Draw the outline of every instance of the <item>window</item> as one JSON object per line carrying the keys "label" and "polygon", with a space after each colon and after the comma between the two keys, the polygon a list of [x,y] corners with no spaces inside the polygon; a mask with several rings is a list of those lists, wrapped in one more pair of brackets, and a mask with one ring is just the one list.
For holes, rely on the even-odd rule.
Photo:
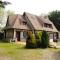
{"label": "window", "polygon": [[27,38],[27,32],[24,31],[23,34],[24,38]]}
{"label": "window", "polygon": [[52,28],[52,24],[50,24],[44,23],[44,27],[51,28]]}
{"label": "window", "polygon": [[51,32],[49,35],[49,39],[53,39],[53,34]]}
{"label": "window", "polygon": [[23,25],[26,25],[28,23],[24,21],[23,20]]}
{"label": "window", "polygon": [[56,38],[59,39],[59,36],[57,32],[56,34]]}

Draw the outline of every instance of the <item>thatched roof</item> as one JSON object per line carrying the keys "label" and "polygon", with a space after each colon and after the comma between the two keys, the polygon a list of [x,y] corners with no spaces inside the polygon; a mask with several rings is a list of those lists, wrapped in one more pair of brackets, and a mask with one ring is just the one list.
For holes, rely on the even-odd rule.
{"label": "thatched roof", "polygon": [[[18,15],[20,14],[16,15],[8,16],[8,17],[5,29],[15,28],[16,29],[20,29],[33,30],[42,30],[54,32],[58,32],[58,31],[54,25],[50,20],[43,17],[34,15],[26,12],[24,12],[23,15]],[[45,22],[46,24],[50,24],[52,27],[53,28],[46,27],[44,26]],[[25,25],[22,23],[26,23],[26,25]]]}
{"label": "thatched roof", "polygon": [[50,20],[47,18],[42,17],[44,16],[39,16],[39,19],[44,23],[52,24]]}
{"label": "thatched roof", "polygon": [[[26,12],[24,12],[25,17],[28,23],[32,26],[32,29],[37,30],[43,30],[41,25],[37,19],[36,15],[31,14]],[[28,18],[26,18],[26,17],[27,17]]]}
{"label": "thatched roof", "polygon": [[49,19],[50,18],[45,18],[40,16],[39,18],[41,22],[42,20],[43,24],[46,23],[47,24],[51,24],[52,28],[47,28],[43,26],[43,30],[48,31],[54,32],[58,32],[58,31],[54,25]]}
{"label": "thatched roof", "polygon": [[13,28],[20,29],[25,29],[29,30],[29,27],[28,26],[23,24],[23,22],[26,22],[23,17],[22,15],[11,15],[13,16],[8,16],[8,17],[5,29]]}
{"label": "thatched roof", "polygon": [[[24,12],[24,15],[27,16],[25,17],[26,18],[26,20],[29,20],[29,22],[28,23],[31,23],[31,25],[34,27],[34,30],[45,30],[45,31],[58,32],[58,31],[52,22],[49,19],[46,19],[47,18],[41,17],[41,16],[37,16],[26,12]],[[52,28],[44,27],[44,23],[51,24],[52,25]],[[27,18],[26,17],[27,17]]]}

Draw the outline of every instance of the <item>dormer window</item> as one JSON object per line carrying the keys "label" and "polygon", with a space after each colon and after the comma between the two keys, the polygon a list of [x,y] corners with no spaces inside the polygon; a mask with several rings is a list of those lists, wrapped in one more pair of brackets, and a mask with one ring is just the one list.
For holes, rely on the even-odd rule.
{"label": "dormer window", "polygon": [[52,24],[44,23],[44,27],[48,28],[52,28]]}
{"label": "dormer window", "polygon": [[28,23],[24,21],[22,22],[24,26],[25,25]]}

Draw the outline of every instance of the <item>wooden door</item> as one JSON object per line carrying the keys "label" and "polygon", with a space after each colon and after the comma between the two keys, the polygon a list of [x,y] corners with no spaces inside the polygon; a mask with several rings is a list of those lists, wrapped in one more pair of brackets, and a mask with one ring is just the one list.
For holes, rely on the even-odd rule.
{"label": "wooden door", "polygon": [[17,31],[16,33],[17,41],[20,41],[20,31]]}

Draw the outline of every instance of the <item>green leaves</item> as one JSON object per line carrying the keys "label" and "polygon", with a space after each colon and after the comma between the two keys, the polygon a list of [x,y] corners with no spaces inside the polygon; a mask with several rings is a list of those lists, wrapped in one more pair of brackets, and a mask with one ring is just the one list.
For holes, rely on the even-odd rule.
{"label": "green leaves", "polygon": [[26,41],[26,48],[36,48],[36,41],[35,34],[34,33],[30,33],[29,35],[28,33],[28,37]]}
{"label": "green leaves", "polygon": [[6,1],[2,2],[4,1],[0,1],[0,7],[5,8],[6,4],[7,5],[12,3]]}
{"label": "green leaves", "polygon": [[53,23],[60,32],[60,11],[56,11],[58,10],[54,11],[51,12],[51,14],[50,12],[48,16],[49,18]]}
{"label": "green leaves", "polygon": [[49,43],[49,39],[48,35],[46,31],[43,31],[42,34],[41,40],[41,44],[42,48],[47,48]]}
{"label": "green leaves", "polygon": [[41,47],[41,39],[42,33],[43,32],[39,31],[35,34],[36,39],[36,43],[38,48]]}

